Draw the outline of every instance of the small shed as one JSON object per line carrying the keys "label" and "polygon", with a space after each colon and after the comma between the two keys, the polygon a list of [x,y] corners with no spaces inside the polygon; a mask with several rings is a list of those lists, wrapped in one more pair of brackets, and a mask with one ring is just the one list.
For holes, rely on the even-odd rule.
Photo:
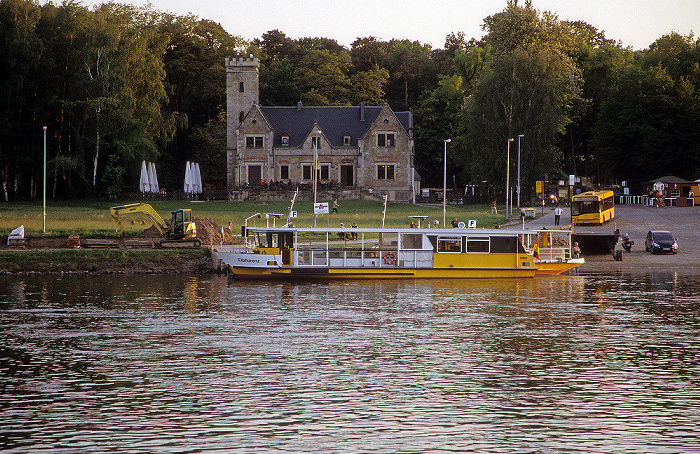
{"label": "small shed", "polygon": [[700,203],[700,183],[686,180],[673,176],[664,176],[649,181],[642,184],[642,193],[649,194],[651,198],[658,190],[665,199],[667,205],[683,207],[688,206],[693,206]]}

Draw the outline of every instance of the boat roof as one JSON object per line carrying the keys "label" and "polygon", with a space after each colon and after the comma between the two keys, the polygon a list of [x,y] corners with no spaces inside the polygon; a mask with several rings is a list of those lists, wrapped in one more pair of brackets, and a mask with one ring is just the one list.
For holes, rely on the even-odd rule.
{"label": "boat roof", "polygon": [[[342,227],[310,227],[306,228],[300,227],[247,227],[248,232],[273,233],[287,233],[291,232],[310,233],[340,233],[344,232],[351,233],[355,232],[360,233],[382,233],[389,234],[393,233],[414,234],[453,235],[470,235],[511,236],[519,234],[533,234],[538,232],[538,230],[506,229],[458,228],[376,228]],[[550,232],[561,232],[561,230],[543,230]]]}

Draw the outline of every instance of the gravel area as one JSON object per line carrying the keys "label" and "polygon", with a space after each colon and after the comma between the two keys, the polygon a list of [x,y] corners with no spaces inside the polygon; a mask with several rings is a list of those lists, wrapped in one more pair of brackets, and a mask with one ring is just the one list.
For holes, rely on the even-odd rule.
{"label": "gravel area", "polygon": [[[627,233],[634,242],[631,252],[623,254],[623,260],[617,261],[609,254],[584,256],[587,262],[578,269],[580,273],[619,272],[635,270],[647,270],[700,272],[700,206],[692,207],[670,207],[658,208],[635,205],[615,205],[615,218],[602,226],[576,226],[574,232],[612,233],[618,228],[621,235]],[[679,245],[678,254],[651,254],[645,251],[644,241],[648,230],[668,230],[676,237]],[[544,216],[526,223],[526,228],[554,228],[554,219],[553,208],[546,208]],[[570,211],[567,206],[561,218],[561,225],[569,225]],[[616,249],[622,249],[619,241]]]}

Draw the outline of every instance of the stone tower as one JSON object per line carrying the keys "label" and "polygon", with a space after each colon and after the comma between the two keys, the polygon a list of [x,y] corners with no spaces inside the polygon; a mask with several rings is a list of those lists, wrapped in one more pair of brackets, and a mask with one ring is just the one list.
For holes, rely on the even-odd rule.
{"label": "stone tower", "polygon": [[259,104],[259,60],[251,54],[249,57],[237,56],[226,58],[225,62],[226,70],[227,116],[227,185],[229,190],[240,182],[235,181],[237,168],[240,164],[239,160],[237,138],[237,130],[245,116],[253,106]]}

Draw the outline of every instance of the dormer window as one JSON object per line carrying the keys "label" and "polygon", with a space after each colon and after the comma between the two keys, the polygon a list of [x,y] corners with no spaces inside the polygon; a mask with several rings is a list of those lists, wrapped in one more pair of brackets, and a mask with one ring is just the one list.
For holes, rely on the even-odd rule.
{"label": "dormer window", "polygon": [[347,146],[350,145],[351,145],[351,136],[349,135],[345,135],[343,138],[343,145]]}
{"label": "dormer window", "polygon": [[289,144],[289,136],[285,135],[281,137],[281,142],[282,146],[288,146]]}

